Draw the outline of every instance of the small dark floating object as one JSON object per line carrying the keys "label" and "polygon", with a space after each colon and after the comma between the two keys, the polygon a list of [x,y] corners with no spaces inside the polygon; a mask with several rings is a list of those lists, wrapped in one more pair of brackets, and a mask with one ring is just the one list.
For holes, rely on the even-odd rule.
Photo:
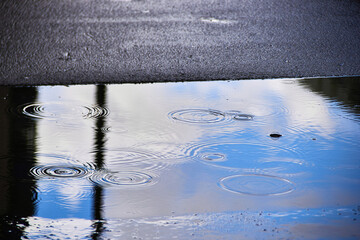
{"label": "small dark floating object", "polygon": [[272,133],[271,132],[270,137],[274,138],[278,138],[282,137],[282,135],[278,133]]}

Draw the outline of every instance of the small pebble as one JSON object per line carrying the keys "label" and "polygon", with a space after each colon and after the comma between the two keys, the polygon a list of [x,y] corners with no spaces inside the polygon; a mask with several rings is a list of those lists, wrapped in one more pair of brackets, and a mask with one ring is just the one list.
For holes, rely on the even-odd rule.
{"label": "small pebble", "polygon": [[278,133],[272,133],[271,132],[270,137],[274,138],[278,138],[282,137],[282,135]]}

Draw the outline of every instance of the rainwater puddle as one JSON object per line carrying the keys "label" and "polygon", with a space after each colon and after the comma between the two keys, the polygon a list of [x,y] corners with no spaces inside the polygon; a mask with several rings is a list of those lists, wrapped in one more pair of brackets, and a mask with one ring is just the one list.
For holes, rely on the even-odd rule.
{"label": "rainwater puddle", "polygon": [[[45,236],[50,239],[127,239],[131,238],[154,239],[168,239],[173,236],[183,239],[234,239],[243,238],[258,239],[281,238],[301,239],[310,237],[326,239],[330,237],[349,239],[360,237],[358,214],[360,210],[360,95],[360,78],[343,78],[326,79],[287,79],[145,84],[16,87],[0,87],[0,192],[0,239],[40,239]],[[336,227],[333,235],[321,229],[332,229]],[[312,231],[314,235],[303,235],[307,231]]]}

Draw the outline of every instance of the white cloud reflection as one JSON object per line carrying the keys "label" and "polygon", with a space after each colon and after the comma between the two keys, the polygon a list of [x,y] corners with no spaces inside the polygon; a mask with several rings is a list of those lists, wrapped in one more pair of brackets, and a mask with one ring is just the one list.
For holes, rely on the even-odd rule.
{"label": "white cloud reflection", "polygon": [[[168,215],[172,213],[185,214],[196,212],[239,210],[248,208],[259,209],[265,208],[271,209],[319,206],[324,203],[334,204],[342,201],[340,196],[331,200],[326,197],[326,188],[330,186],[332,173],[327,170],[316,168],[310,154],[320,146],[314,139],[320,138],[330,140],[327,144],[336,145],[332,137],[341,127],[342,122],[332,116],[326,99],[306,89],[295,80],[291,85],[287,79],[282,80],[268,80],[146,84],[140,85],[128,84],[107,86],[106,105],[110,114],[105,118],[104,145],[104,159],[105,167],[110,167],[109,172],[129,171],[144,172],[153,176],[158,181],[154,185],[128,187],[116,186],[104,187],[104,212],[106,217],[132,217]],[[230,193],[217,186],[220,178],[243,171],[237,168],[227,169],[206,165],[193,159],[197,157],[191,154],[201,152],[202,147],[210,143],[219,148],[213,151],[227,150],[215,144],[220,142],[236,143],[228,146],[238,146],[254,144],[283,153],[260,160],[254,173],[263,173],[261,164],[273,161],[277,164],[288,164],[284,168],[286,173],[287,166],[292,166],[292,170],[301,168],[301,174],[288,174],[296,186],[295,192],[282,196],[261,198]],[[38,138],[40,153],[68,153],[74,161],[80,164],[87,164],[94,161],[96,150],[94,132],[96,119],[68,119],[75,125],[62,125],[58,123],[39,119]],[[212,124],[190,124],[172,119],[169,112],[183,109],[213,109],[224,112],[237,111],[254,116],[254,120],[248,121],[229,120]],[[41,88],[39,102],[56,101],[69,101],[80,102],[90,105],[95,104],[94,94],[97,86],[76,86],[67,88],[63,87]],[[309,192],[316,195],[316,191],[306,189],[306,182],[311,181],[320,181],[316,171],[320,171],[324,182],[318,195],[310,197],[317,202],[306,201]],[[348,183],[339,181],[334,187],[339,194],[345,196],[356,184],[342,190],[341,186]],[[276,141],[268,136],[275,131],[284,135]],[[67,196],[73,192],[64,188],[57,191],[59,195]],[[80,192],[89,186],[75,185],[73,191]],[[253,152],[251,161],[256,162],[260,153]],[[137,161],[138,156],[152,156],[144,161]],[[45,160],[39,160],[38,165],[50,164]],[[68,204],[74,206],[79,204],[75,201]],[[319,158],[326,157],[320,154]],[[336,150],[341,153],[341,149]]]}

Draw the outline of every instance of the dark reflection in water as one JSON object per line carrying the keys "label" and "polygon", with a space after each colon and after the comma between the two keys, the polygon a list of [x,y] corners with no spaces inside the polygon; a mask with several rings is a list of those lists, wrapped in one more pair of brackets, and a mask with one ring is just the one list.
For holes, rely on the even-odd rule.
{"label": "dark reflection in water", "polygon": [[337,78],[328,78],[308,79],[300,80],[299,83],[304,86],[308,87],[312,91],[318,93],[327,98],[329,98],[347,107],[347,110],[355,114],[356,114],[358,120],[360,120],[360,81],[359,77],[347,77],[345,82],[343,78]]}
{"label": "dark reflection in water", "polygon": [[13,109],[20,105],[35,101],[37,96],[37,89],[32,87],[18,88],[0,87],[0,127],[1,131],[0,136],[0,226],[1,230],[0,239],[19,239],[23,234],[24,228],[28,225],[26,217],[32,216],[36,213],[37,191],[36,182],[33,177],[29,175],[29,171],[35,164],[36,142],[36,120],[23,118],[16,115],[9,114],[9,109]]}
{"label": "dark reflection in water", "polygon": [[[96,118],[94,143],[95,160],[94,158],[95,165],[95,169],[99,171],[99,170],[103,169],[104,165],[105,139],[105,133],[103,130],[106,125],[105,116],[107,115]],[[103,209],[103,189],[101,185],[95,184],[94,187],[94,193],[93,210],[92,208],[93,214],[93,219],[96,220],[93,225],[94,231],[92,235],[92,239],[100,239],[101,235],[104,230],[104,226]],[[98,85],[100,86],[96,86],[96,104],[102,108],[106,110],[106,86],[102,85]]]}
{"label": "dark reflection in water", "polygon": [[[1,239],[86,239],[151,238],[168,239],[174,235],[183,240],[193,236],[203,239],[213,234],[213,238],[237,239],[242,238],[295,238],[289,230],[311,225],[331,227],[328,216],[338,224],[338,230],[345,236],[345,226],[352,226],[349,232],[354,236],[360,236],[357,226],[360,194],[360,171],[359,78],[341,78],[337,79],[277,80],[154,84],[132,85],[61,86],[29,88],[0,87],[0,141],[0,191]],[[264,230],[264,226],[270,222],[262,215],[266,211],[273,216],[272,231]],[[284,235],[265,235],[278,233],[277,224],[283,224]],[[296,216],[298,223],[294,223],[292,216]],[[242,228],[235,224],[229,222],[241,223]]]}

